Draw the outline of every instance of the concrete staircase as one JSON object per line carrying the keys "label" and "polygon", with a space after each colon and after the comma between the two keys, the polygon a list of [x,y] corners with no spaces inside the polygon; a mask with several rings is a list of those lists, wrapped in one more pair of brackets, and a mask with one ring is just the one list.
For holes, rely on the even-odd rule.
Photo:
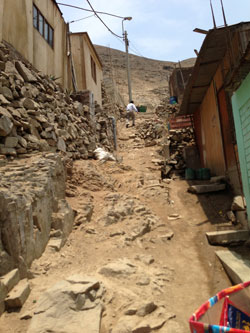
{"label": "concrete staircase", "polygon": [[31,290],[27,279],[20,280],[20,275],[18,269],[14,269],[5,275],[0,278],[0,317],[4,311],[7,310],[9,311],[17,309],[23,306],[29,295]]}

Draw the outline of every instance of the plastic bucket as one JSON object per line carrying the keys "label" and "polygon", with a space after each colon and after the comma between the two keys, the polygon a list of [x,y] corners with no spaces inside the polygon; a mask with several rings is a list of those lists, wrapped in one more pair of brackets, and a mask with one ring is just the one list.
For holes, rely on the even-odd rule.
{"label": "plastic bucket", "polygon": [[201,171],[201,179],[204,180],[210,180],[211,176],[210,171],[210,169],[206,168],[202,168]]}
{"label": "plastic bucket", "polygon": [[146,112],[147,108],[146,106],[141,106],[143,105],[139,106],[139,107],[138,111],[141,112]]}
{"label": "plastic bucket", "polygon": [[177,104],[177,97],[175,96],[171,96],[169,100],[169,103],[172,104]]}
{"label": "plastic bucket", "polygon": [[188,180],[194,180],[196,178],[195,174],[195,170],[194,170],[191,168],[186,168],[185,171],[185,179]]}
{"label": "plastic bucket", "polygon": [[199,169],[195,170],[195,175],[197,180],[202,180],[202,169]]}

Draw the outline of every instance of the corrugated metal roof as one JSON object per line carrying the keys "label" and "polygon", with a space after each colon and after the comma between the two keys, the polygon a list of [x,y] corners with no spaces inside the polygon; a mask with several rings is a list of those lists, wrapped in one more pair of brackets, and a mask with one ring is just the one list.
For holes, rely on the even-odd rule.
{"label": "corrugated metal roof", "polygon": [[198,56],[191,76],[186,87],[181,105],[179,114],[182,115],[189,114],[193,114],[197,110],[200,105],[221,61],[222,61],[228,46],[228,32],[232,33],[244,25],[250,24],[249,22],[247,22],[221,28],[211,29],[206,36],[203,43]]}

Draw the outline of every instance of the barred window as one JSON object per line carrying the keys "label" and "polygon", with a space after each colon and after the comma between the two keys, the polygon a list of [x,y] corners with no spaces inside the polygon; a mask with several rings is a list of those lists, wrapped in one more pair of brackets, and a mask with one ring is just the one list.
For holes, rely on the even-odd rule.
{"label": "barred window", "polygon": [[39,32],[44,38],[53,49],[54,43],[54,30],[46,20],[42,14],[37,7],[33,4],[33,25]]}

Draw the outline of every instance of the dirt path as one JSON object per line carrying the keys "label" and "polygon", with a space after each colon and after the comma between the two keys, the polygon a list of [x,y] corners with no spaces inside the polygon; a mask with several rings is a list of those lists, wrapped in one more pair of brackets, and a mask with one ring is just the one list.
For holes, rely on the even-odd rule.
{"label": "dirt path", "polygon": [[[121,123],[119,131],[119,157],[123,158],[122,163],[108,162],[102,164],[98,161],[78,161],[74,163],[73,174],[69,184],[70,190],[75,196],[67,199],[77,212],[76,225],[65,245],[59,253],[48,247],[43,256],[32,265],[31,270],[33,276],[31,280],[32,292],[20,313],[5,313],[0,319],[0,333],[26,332],[30,321],[19,319],[24,313],[31,314],[41,293],[59,280],[75,273],[82,273],[88,275],[96,275],[104,284],[106,292],[104,301],[105,305],[101,333],[119,332],[119,326],[125,320],[133,320],[132,316],[125,316],[126,311],[147,300],[157,305],[157,318],[151,318],[152,320],[164,318],[162,326],[155,332],[164,333],[185,333],[189,331],[188,320],[193,311],[212,295],[230,284],[214,254],[215,249],[209,246],[205,237],[205,232],[216,229],[223,220],[217,213],[221,207],[215,206],[215,202],[225,203],[225,198],[221,195],[203,197],[201,202],[197,196],[187,192],[188,183],[183,180],[160,181],[160,168],[151,161],[158,158],[158,146],[144,147],[144,142],[136,136],[136,127],[127,128]],[[124,271],[121,275],[114,276],[100,273],[100,269],[110,263],[120,263],[134,269],[133,273]],[[206,206],[206,215],[202,206]]]}

